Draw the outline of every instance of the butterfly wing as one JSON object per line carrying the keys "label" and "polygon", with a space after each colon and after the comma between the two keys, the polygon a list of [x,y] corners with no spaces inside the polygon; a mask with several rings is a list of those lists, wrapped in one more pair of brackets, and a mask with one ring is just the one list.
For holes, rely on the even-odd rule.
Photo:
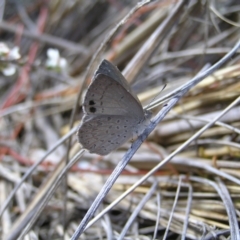
{"label": "butterfly wing", "polygon": [[94,78],[87,91],[83,104],[84,116],[81,124],[78,130],[78,139],[82,146],[90,151],[90,152],[102,155],[106,155],[121,145],[139,131],[145,119],[144,111],[137,97],[132,94],[127,82],[119,70],[108,61],[104,60],[100,65],[94,76]]}
{"label": "butterfly wing", "polygon": [[82,146],[87,149],[92,153],[96,153],[101,155],[105,155],[116,149],[133,136],[132,130],[137,123],[135,118],[131,117],[111,115],[101,115],[97,117],[90,116],[92,117],[86,116],[84,117],[81,125],[78,131],[78,139]]}
{"label": "butterfly wing", "polygon": [[129,116],[133,115],[136,119],[143,119],[144,115],[143,109],[141,105],[132,95],[127,89],[122,86],[119,82],[114,80],[108,76],[103,74],[98,74],[94,80],[90,85],[86,94],[83,105],[84,112],[88,115],[93,115],[97,116],[102,115],[125,115]]}
{"label": "butterfly wing", "polygon": [[110,62],[104,59],[99,66],[98,70],[96,71],[95,76],[96,76],[99,74],[103,74],[110,77],[112,79],[116,81],[121,85],[129,92],[130,92],[137,102],[141,105],[141,104],[137,96],[132,92],[130,86],[129,88],[129,84],[125,78],[116,66],[115,66]]}

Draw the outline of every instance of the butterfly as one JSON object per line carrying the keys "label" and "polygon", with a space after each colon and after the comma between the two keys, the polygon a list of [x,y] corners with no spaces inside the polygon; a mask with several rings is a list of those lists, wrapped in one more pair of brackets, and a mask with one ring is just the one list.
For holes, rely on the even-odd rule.
{"label": "butterfly", "polygon": [[119,70],[113,64],[106,60],[103,60],[99,66],[93,77],[93,79],[87,90],[83,104],[83,109],[84,115],[77,132],[78,140],[82,146],[90,151],[90,153],[96,153],[100,155],[106,155],[116,149],[132,137],[142,133],[150,119],[151,113],[143,108],[138,98],[131,90],[126,80]]}

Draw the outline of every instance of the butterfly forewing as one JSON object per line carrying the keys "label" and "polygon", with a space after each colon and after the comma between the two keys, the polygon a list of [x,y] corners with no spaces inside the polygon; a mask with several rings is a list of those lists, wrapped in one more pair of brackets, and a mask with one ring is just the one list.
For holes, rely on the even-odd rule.
{"label": "butterfly forewing", "polygon": [[103,74],[109,77],[115,81],[116,81],[121,85],[129,92],[130,92],[137,102],[141,105],[141,104],[137,96],[132,92],[128,82],[127,81],[120,71],[119,71],[117,67],[115,66],[110,62],[104,59],[100,65],[98,69],[95,74],[96,77],[99,74]]}
{"label": "butterfly forewing", "polygon": [[132,115],[138,119],[144,117],[144,115],[142,107],[128,91],[121,85],[118,82],[103,74],[98,74],[95,79],[90,85],[86,94],[83,105],[84,106],[84,110],[87,114],[100,116],[98,115]]}

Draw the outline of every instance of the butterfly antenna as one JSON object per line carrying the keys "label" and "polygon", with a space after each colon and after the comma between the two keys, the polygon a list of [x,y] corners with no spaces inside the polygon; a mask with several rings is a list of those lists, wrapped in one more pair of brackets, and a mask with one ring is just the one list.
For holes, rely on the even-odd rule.
{"label": "butterfly antenna", "polygon": [[153,101],[159,96],[162,91],[166,88],[167,84],[164,84],[160,92],[155,96],[153,98],[146,107],[147,110],[148,108]]}

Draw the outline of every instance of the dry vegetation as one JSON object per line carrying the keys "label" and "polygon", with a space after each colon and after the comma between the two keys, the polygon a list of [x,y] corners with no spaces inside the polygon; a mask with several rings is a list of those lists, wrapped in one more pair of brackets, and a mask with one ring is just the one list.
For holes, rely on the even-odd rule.
{"label": "dry vegetation", "polygon": [[[119,67],[143,104],[157,116],[178,96],[176,105],[163,114],[164,118],[153,130],[134,155],[109,192],[91,214],[95,216],[79,239],[240,239],[239,227],[240,217],[240,80],[240,68],[239,49],[210,75],[206,71],[231,51],[240,38],[240,1],[206,1],[162,0],[140,5],[135,1],[101,0],[47,1],[7,1],[1,1],[0,14],[0,71],[0,227],[0,239],[6,240],[21,239],[70,239],[101,189],[116,166],[131,146],[130,141],[104,158],[82,149],[75,136],[76,128],[82,117],[81,102],[94,71],[103,58],[107,59]],[[182,88],[195,76],[200,76],[205,73],[204,79],[181,96]],[[152,124],[160,120],[155,117]],[[148,179],[141,181],[148,173]]]}

